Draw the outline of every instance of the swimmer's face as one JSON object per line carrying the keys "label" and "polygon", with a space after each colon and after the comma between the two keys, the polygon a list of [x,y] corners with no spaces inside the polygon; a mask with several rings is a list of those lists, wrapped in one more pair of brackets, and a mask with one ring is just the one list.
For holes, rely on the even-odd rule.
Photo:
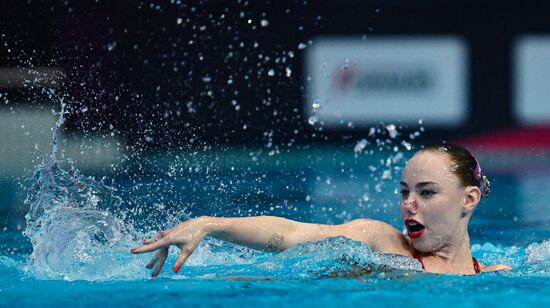
{"label": "swimmer's face", "polygon": [[479,195],[475,195],[480,189],[471,186],[464,187],[457,176],[452,172],[453,164],[447,154],[433,151],[419,151],[408,161],[402,175],[401,184],[401,198],[400,205],[402,217],[415,249],[424,252],[436,251],[454,242],[459,242],[464,238],[470,214],[479,201]]}

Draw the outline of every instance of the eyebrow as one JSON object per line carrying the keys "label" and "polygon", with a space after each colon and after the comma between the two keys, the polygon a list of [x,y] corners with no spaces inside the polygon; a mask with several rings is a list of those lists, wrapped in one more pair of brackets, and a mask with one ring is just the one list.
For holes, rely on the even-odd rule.
{"label": "eyebrow", "polygon": [[[435,185],[437,186],[438,184],[434,182],[428,181],[426,182],[421,182],[416,184],[416,188],[421,187],[429,185]],[[408,186],[405,182],[401,181],[400,184],[400,185],[408,187]]]}

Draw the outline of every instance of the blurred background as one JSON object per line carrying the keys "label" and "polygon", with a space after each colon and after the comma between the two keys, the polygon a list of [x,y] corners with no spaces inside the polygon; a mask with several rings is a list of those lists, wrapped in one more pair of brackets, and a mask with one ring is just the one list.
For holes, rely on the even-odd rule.
{"label": "blurred background", "polygon": [[[20,230],[24,228],[26,180],[51,151],[53,127],[62,102],[66,104],[66,121],[62,127],[60,159],[73,160],[80,171],[116,187],[126,206],[145,224],[160,212],[219,215],[277,214],[307,220],[335,222],[366,215],[399,224],[395,187],[404,159],[423,144],[443,141],[463,144],[476,153],[488,173],[495,177],[494,207],[487,207],[483,217],[504,217],[516,225],[548,229],[549,213],[545,195],[550,187],[550,86],[550,3],[542,1],[350,1],[131,1],[25,1],[3,1],[0,5],[0,173],[0,230]],[[478,230],[501,234],[504,228],[482,219]]]}

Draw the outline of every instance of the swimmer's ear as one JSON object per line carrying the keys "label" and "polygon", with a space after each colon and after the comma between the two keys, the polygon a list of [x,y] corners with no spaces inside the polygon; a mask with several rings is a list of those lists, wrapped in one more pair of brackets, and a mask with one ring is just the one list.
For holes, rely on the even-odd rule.
{"label": "swimmer's ear", "polygon": [[475,186],[467,186],[465,189],[465,193],[464,212],[467,213],[471,212],[475,209],[481,198],[481,192],[479,188]]}

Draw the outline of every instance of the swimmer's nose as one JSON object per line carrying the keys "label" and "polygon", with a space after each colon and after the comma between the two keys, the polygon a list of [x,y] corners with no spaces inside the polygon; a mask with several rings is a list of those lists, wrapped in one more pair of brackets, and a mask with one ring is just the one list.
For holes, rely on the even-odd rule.
{"label": "swimmer's nose", "polygon": [[417,212],[417,204],[416,200],[412,197],[409,197],[404,203],[408,211],[412,214],[416,214]]}

